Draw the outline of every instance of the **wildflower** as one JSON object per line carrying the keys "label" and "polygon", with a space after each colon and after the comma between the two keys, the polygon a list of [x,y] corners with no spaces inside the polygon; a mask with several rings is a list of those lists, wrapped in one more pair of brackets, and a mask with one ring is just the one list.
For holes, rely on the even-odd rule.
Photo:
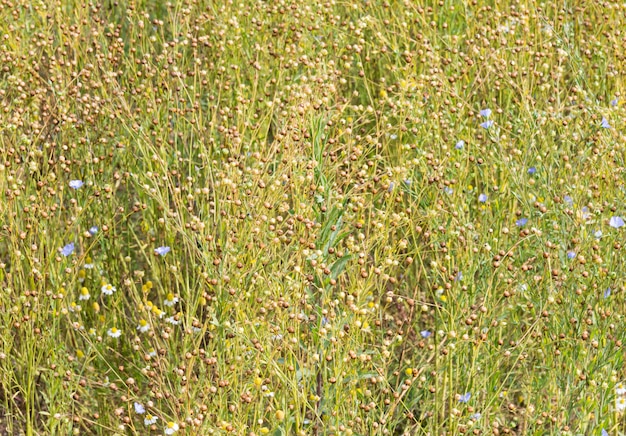
{"label": "wildflower", "polygon": [[162,303],[169,307],[173,307],[179,300],[179,298],[173,294],[169,292],[164,302]]}
{"label": "wildflower", "polygon": [[614,216],[610,218],[609,225],[614,228],[619,228],[623,226],[624,226],[624,219],[618,216]]}
{"label": "wildflower", "polygon": [[463,279],[463,275],[461,271],[459,271],[456,275],[454,279],[454,281],[456,281],[457,282],[462,280]]}
{"label": "wildflower", "polygon": [[158,419],[159,418],[148,413],[145,417],[144,420],[144,425],[148,426],[156,423]]}
{"label": "wildflower", "polygon": [[73,242],[64,246],[61,250],[61,254],[66,257],[70,256],[74,251],[75,247],[74,243]]}
{"label": "wildflower", "polygon": [[536,173],[537,170],[535,166],[531,167],[527,170],[528,174],[532,175]]}
{"label": "wildflower", "polygon": [[115,327],[111,327],[107,332],[108,336],[109,336],[113,338],[118,338],[121,336],[122,332],[118,329]]}
{"label": "wildflower", "polygon": [[88,232],[93,236],[98,232],[98,228],[97,226],[93,226],[89,228]]}
{"label": "wildflower", "polygon": [[69,187],[76,190],[81,188],[84,184],[81,180],[71,180],[69,183]]}
{"label": "wildflower", "polygon": [[446,187],[445,186],[444,191],[446,194],[451,195],[453,193],[453,189],[449,187]]}
{"label": "wildflower", "polygon": [[601,431],[601,436],[609,436],[609,433],[603,428]]}
{"label": "wildflower", "polygon": [[139,414],[143,414],[146,412],[145,408],[141,403],[135,402],[134,403],[134,407],[135,413]]}
{"label": "wildflower", "polygon": [[482,117],[489,118],[492,112],[489,108],[485,108],[487,109],[480,110],[480,112],[479,112]]}
{"label": "wildflower", "polygon": [[74,302],[72,302],[69,307],[70,312],[77,312],[81,311],[82,307]]}
{"label": "wildflower", "polygon": [[110,284],[106,284],[102,286],[101,290],[103,294],[108,295],[112,295],[115,291],[116,293],[116,288]]}
{"label": "wildflower", "polygon": [[486,194],[482,193],[481,193],[478,198],[479,202],[484,203],[487,201],[488,197]]}
{"label": "wildflower", "polygon": [[463,148],[465,144],[465,142],[464,140],[460,140],[455,144],[455,148],[458,150],[464,149]]}
{"label": "wildflower", "polygon": [[143,333],[144,333],[150,330],[150,326],[148,322],[144,319],[142,319],[139,321],[139,325],[137,326],[137,330],[138,330]]}
{"label": "wildflower", "polygon": [[620,101],[616,98],[612,100],[611,101],[610,103],[612,107],[614,107],[618,106],[619,102]]}
{"label": "wildflower", "polygon": [[152,313],[161,318],[164,316],[165,312],[156,306],[153,305],[151,308]]}
{"label": "wildflower", "polygon": [[618,397],[615,403],[616,411],[620,413],[624,411],[626,408],[626,398],[622,397]]}
{"label": "wildflower", "polygon": [[156,254],[160,256],[164,256],[168,253],[169,253],[171,249],[170,248],[169,246],[162,246],[160,247],[159,247],[154,250]]}
{"label": "wildflower", "polygon": [[387,192],[392,192],[393,189],[395,185],[394,181],[393,183],[392,181],[389,185],[388,190],[387,188]]}
{"label": "wildflower", "polygon": [[619,384],[618,382],[615,388],[616,394],[616,395],[621,396],[626,396],[626,389],[625,385],[621,382]]}
{"label": "wildflower", "polygon": [[80,291],[79,300],[85,301],[90,299],[90,294],[88,288],[84,287],[82,287]]}
{"label": "wildflower", "polygon": [[167,435],[171,435],[178,431],[179,429],[179,425],[176,423],[171,421],[167,423],[164,433]]}
{"label": "wildflower", "polygon": [[603,117],[601,123],[601,127],[605,129],[609,129],[611,127],[608,121],[605,117]]}
{"label": "wildflower", "polygon": [[171,316],[167,318],[166,317],[165,321],[173,325],[179,325],[180,323],[180,321],[175,317],[177,316]]}
{"label": "wildflower", "polygon": [[570,250],[570,251],[567,252],[567,256],[570,260],[575,258],[576,257],[576,253],[575,252]]}
{"label": "wildflower", "polygon": [[563,199],[568,206],[573,206],[573,200],[571,196],[567,195],[565,195]]}
{"label": "wildflower", "polygon": [[420,332],[420,334],[422,337],[423,338],[429,338],[432,334],[431,332],[427,330],[424,330]]}
{"label": "wildflower", "polygon": [[515,224],[516,226],[521,227],[525,226],[527,224],[528,220],[527,218],[522,218],[518,220],[517,220]]}
{"label": "wildflower", "polygon": [[481,413],[478,412],[473,414],[469,417],[474,421],[478,421],[482,417]]}
{"label": "wildflower", "polygon": [[594,234],[594,236],[596,239],[600,239],[601,238],[603,234],[601,230],[597,230]]}
{"label": "wildflower", "polygon": [[468,392],[463,395],[460,396],[459,401],[459,402],[464,403],[470,402],[469,401],[471,397],[471,393]]}
{"label": "wildflower", "polygon": [[603,295],[605,297],[603,298],[608,298],[611,294],[611,289],[610,287],[606,289]]}
{"label": "wildflower", "polygon": [[492,127],[494,123],[493,120],[488,120],[480,124],[481,127],[485,129],[488,129]]}

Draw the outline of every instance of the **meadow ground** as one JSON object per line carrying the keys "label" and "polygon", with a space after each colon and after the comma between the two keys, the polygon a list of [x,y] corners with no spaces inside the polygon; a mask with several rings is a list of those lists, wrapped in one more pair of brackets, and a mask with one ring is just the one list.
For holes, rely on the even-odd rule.
{"label": "meadow ground", "polygon": [[625,305],[625,134],[626,3],[610,1],[347,1],[333,0],[149,1],[1,0],[0,21],[0,433],[15,435],[213,435],[615,435],[626,429],[624,377]]}

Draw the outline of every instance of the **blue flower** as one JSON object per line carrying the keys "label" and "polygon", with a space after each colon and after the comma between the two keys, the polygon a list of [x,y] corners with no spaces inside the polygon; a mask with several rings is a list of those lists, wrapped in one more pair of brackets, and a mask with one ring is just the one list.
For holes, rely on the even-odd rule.
{"label": "blue flower", "polygon": [[528,174],[532,175],[536,173],[537,171],[536,167],[532,166],[534,167],[530,167],[527,172],[528,172]]}
{"label": "blue flower", "polygon": [[444,191],[446,194],[450,195],[454,192],[452,188],[448,187],[446,187],[445,186]]}
{"label": "blue flower", "polygon": [[611,102],[610,103],[612,107],[616,107],[618,105],[619,101],[616,97],[615,99],[611,100]]}
{"label": "blue flower", "polygon": [[481,193],[478,198],[479,202],[484,203],[487,201],[488,197],[486,194],[482,193]]}
{"label": "blue flower", "polygon": [[61,254],[66,257],[70,256],[74,251],[75,247],[74,243],[73,242],[64,246],[61,251]]}
{"label": "blue flower", "polygon": [[601,431],[601,436],[609,436],[609,433],[603,428]]}
{"label": "blue flower", "polygon": [[84,184],[85,183],[80,180],[71,180],[69,183],[69,187],[76,190],[81,188]]}
{"label": "blue flower", "polygon": [[601,123],[601,127],[607,129],[609,129],[611,127],[608,121],[605,117],[603,117]]}
{"label": "blue flower", "polygon": [[571,196],[567,195],[565,195],[563,199],[564,199],[565,203],[571,207],[572,205],[573,207],[573,200]]}
{"label": "blue flower", "polygon": [[474,421],[478,421],[482,417],[481,413],[478,412],[473,414],[469,417]]}
{"label": "blue flower", "polygon": [[459,271],[456,275],[454,281],[458,281],[457,282],[462,280],[463,279],[463,275],[461,271]]}
{"label": "blue flower", "polygon": [[527,224],[528,220],[527,218],[522,218],[518,220],[517,220],[515,224],[516,226],[521,227],[525,226]]}
{"label": "blue flower", "polygon": [[89,231],[89,233],[93,236],[98,232],[98,228],[97,226],[93,226],[91,227],[90,227],[88,231]]}
{"label": "blue flower", "polygon": [[154,250],[157,255],[164,256],[171,251],[170,247],[168,246],[163,246],[159,247]]}
{"label": "blue flower", "polygon": [[468,392],[463,395],[460,396],[459,401],[459,402],[464,403],[470,402],[469,401],[471,397],[471,393]]}
{"label": "blue flower", "polygon": [[603,234],[601,230],[597,230],[594,234],[594,236],[596,239],[600,239],[601,238]]}
{"label": "blue flower", "polygon": [[480,112],[479,112],[482,117],[489,118],[492,112],[489,108],[485,108],[487,109],[480,110]]}
{"label": "blue flower", "polygon": [[611,294],[611,289],[610,287],[606,289],[603,295],[604,295],[604,298],[608,298]]}
{"label": "blue flower", "polygon": [[420,333],[422,337],[423,338],[427,338],[431,336],[432,334],[431,332],[427,330],[424,330],[420,332]]}
{"label": "blue flower", "polygon": [[391,192],[393,189],[395,185],[394,181],[393,183],[392,181],[389,185],[388,189],[386,190],[389,192]]}
{"label": "blue flower", "polygon": [[461,140],[460,140],[455,144],[455,148],[458,150],[464,149],[463,148],[465,144],[465,141]]}
{"label": "blue flower", "polygon": [[575,252],[570,250],[570,251],[567,252],[567,256],[570,260],[575,258],[576,257],[576,253]]}
{"label": "blue flower", "polygon": [[614,228],[619,228],[625,225],[624,221],[621,217],[617,216],[614,216],[610,218],[609,225]]}
{"label": "blue flower", "polygon": [[488,129],[492,127],[494,123],[493,120],[488,120],[480,124],[481,127],[485,129]]}

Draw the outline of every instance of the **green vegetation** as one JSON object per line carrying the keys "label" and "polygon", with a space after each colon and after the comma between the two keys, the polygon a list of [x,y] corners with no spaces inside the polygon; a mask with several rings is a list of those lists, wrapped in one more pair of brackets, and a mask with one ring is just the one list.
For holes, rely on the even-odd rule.
{"label": "green vegetation", "polygon": [[0,433],[15,435],[127,434],[248,435],[512,435],[617,434],[626,429],[624,375],[626,268],[624,254],[626,109],[620,96],[626,75],[626,3],[583,0],[573,2],[485,1],[191,0],[181,1],[107,0],[91,4],[70,0],[2,0],[0,12]]}

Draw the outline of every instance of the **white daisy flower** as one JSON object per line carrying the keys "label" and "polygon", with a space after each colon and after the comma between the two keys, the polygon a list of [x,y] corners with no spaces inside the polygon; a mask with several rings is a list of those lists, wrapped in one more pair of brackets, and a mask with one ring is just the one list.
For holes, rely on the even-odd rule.
{"label": "white daisy flower", "polygon": [[115,327],[111,327],[107,332],[108,336],[112,337],[113,338],[118,338],[120,337],[122,333],[121,330],[120,330]]}
{"label": "white daisy flower", "polygon": [[103,294],[108,295],[112,295],[115,291],[116,293],[116,288],[110,284],[106,284],[102,286],[101,290]]}
{"label": "white daisy flower", "polygon": [[148,413],[145,417],[144,420],[144,424],[147,426],[149,426],[156,423],[158,419],[159,418]]}
{"label": "white daisy flower", "polygon": [[163,303],[165,305],[171,307],[175,305],[179,300],[179,298],[173,294],[171,293],[169,293]]}
{"label": "white daisy flower", "polygon": [[150,330],[150,326],[148,322],[146,320],[142,319],[139,322],[139,324],[136,329],[143,333],[147,332]]}
{"label": "white daisy flower", "polygon": [[179,426],[177,423],[173,422],[168,422],[165,429],[164,433],[167,435],[171,435],[178,431],[179,430]]}

